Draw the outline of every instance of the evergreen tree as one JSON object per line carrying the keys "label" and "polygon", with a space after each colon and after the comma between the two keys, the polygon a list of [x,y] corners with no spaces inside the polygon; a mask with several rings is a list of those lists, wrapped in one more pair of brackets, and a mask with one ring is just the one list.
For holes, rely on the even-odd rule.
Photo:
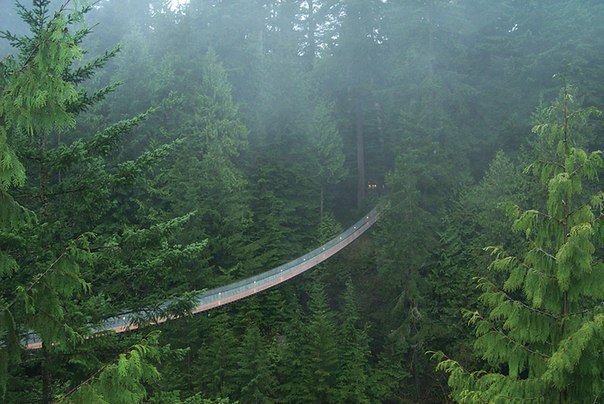
{"label": "evergreen tree", "polygon": [[[65,343],[68,337],[74,330],[63,325],[65,300],[89,287],[80,274],[80,265],[90,261],[88,249],[90,238],[89,234],[74,238],[62,246],[60,251],[48,251],[32,266],[24,266],[20,259],[24,247],[30,242],[23,232],[34,228],[34,220],[23,220],[24,208],[10,195],[11,187],[25,185],[25,168],[17,157],[19,142],[23,139],[35,139],[39,145],[40,167],[44,164],[47,133],[51,131],[62,131],[74,125],[74,114],[69,107],[79,100],[74,83],[65,80],[64,73],[81,54],[77,36],[67,30],[69,23],[82,17],[78,12],[68,16],[60,12],[49,18],[48,7],[49,1],[35,1],[32,11],[20,6],[19,13],[34,34],[31,38],[14,36],[6,31],[1,35],[19,50],[18,58],[10,56],[4,59],[0,66],[1,97],[0,102],[0,197],[2,217],[1,226],[2,252],[0,256],[0,275],[4,279],[0,297],[0,339],[0,393],[5,394],[7,368],[9,360],[16,361],[18,357],[19,339],[16,335],[18,325],[27,327],[38,333],[43,341]],[[44,215],[47,196],[44,185],[46,178],[40,177],[40,190],[36,196],[40,202],[37,214]],[[23,273],[30,279],[24,282]]]}
{"label": "evergreen tree", "polygon": [[344,166],[345,157],[343,151],[342,140],[333,119],[330,115],[330,111],[334,108],[330,106],[320,103],[316,106],[311,127],[311,132],[309,136],[311,162],[313,167],[318,167],[318,172],[314,175],[319,186],[320,190],[320,218],[323,219],[325,194],[327,186],[334,185],[342,179],[346,173]]}
{"label": "evergreen tree", "polygon": [[270,359],[268,345],[257,326],[252,325],[247,330],[240,348],[238,364],[239,366],[238,375],[240,390],[240,401],[243,403],[262,403],[274,401],[274,390],[276,382],[274,377],[272,364]]}
{"label": "evergreen tree", "polygon": [[203,339],[203,344],[198,350],[195,359],[197,372],[197,376],[193,384],[194,388],[202,392],[204,398],[216,399],[222,397],[235,398],[238,392],[238,385],[237,374],[238,370],[237,355],[237,349],[238,343],[233,331],[228,313],[211,313],[212,318]]}
{"label": "evergreen tree", "polygon": [[[167,202],[166,213],[185,214],[192,211],[197,212],[182,240],[189,241],[209,238],[208,251],[210,265],[220,272],[237,271],[244,256],[242,249],[247,243],[246,232],[251,220],[251,214],[247,205],[247,181],[236,165],[238,158],[247,145],[247,130],[238,117],[238,109],[232,99],[231,88],[224,68],[213,51],[209,51],[202,64],[196,93],[185,95],[186,102],[179,105],[189,113],[183,114],[177,130],[185,136],[180,146],[172,167],[159,174],[157,186]],[[197,288],[204,286],[198,278],[195,283]],[[226,277],[218,281],[222,283],[231,278]]]}
{"label": "evergreen tree", "polygon": [[[262,82],[263,92],[257,107],[262,121],[250,140],[251,149],[247,161],[250,182],[253,186],[252,208],[256,214],[255,223],[267,223],[267,227],[259,226],[254,236],[264,238],[262,246],[279,245],[280,254],[287,253],[284,258],[293,258],[313,242],[320,206],[319,192],[320,188],[317,183],[316,148],[308,135],[319,136],[323,135],[313,130],[311,121],[315,119],[314,89],[307,73],[302,72],[299,66],[291,61],[278,59],[276,54],[266,64]],[[270,234],[264,235],[269,225],[274,235],[274,239]]]}
{"label": "evergreen tree", "polygon": [[292,308],[292,314],[290,317],[285,334],[281,339],[276,341],[277,361],[277,374],[278,384],[277,389],[278,397],[287,397],[288,402],[297,403],[312,402],[312,395],[311,391],[313,387],[306,381],[309,373],[308,366],[308,359],[306,345],[307,339],[307,335],[304,328],[304,319],[301,312],[301,308],[295,295],[292,293],[289,295]]}
{"label": "evergreen tree", "polygon": [[[89,324],[114,314],[121,307],[134,306],[126,294],[128,288],[111,288],[122,279],[135,277],[159,267],[169,272],[184,257],[195,258],[204,247],[199,244],[174,247],[170,233],[187,221],[187,216],[142,229],[141,221],[148,225],[152,220],[139,214],[130,216],[116,208],[120,194],[128,193],[149,166],[164,158],[171,146],[165,146],[144,153],[129,161],[117,161],[111,158],[124,136],[134,130],[148,115],[143,114],[88,134],[75,125],[77,115],[90,109],[115,88],[112,84],[90,92],[82,85],[118,51],[114,49],[83,63],[81,43],[91,30],[82,25],[84,15],[92,7],[77,7],[67,12],[68,1],[53,12],[49,1],[35,0],[31,10],[19,4],[18,11],[31,30],[31,36],[2,35],[18,50],[18,55],[4,59],[1,66],[0,130],[2,211],[7,220],[2,220],[0,235],[2,269],[0,353],[2,384],[6,383],[7,359],[17,360],[20,338],[15,334],[33,332],[41,339],[43,346],[39,365],[32,378],[42,378],[42,391],[34,389],[26,400],[51,401],[59,389],[78,382],[83,377],[65,372],[69,357],[76,368],[90,370],[91,365],[100,362],[81,344],[90,333]],[[125,385],[145,390],[140,379],[130,379],[128,372],[118,372]],[[140,355],[134,362],[140,365],[146,360]]]}
{"label": "evergreen tree", "polygon": [[510,255],[497,246],[488,248],[496,257],[491,266],[493,270],[504,273],[507,278],[502,286],[487,278],[478,278],[482,291],[481,300],[490,310],[488,316],[477,312],[467,312],[470,321],[476,325],[476,348],[490,367],[484,371],[468,372],[458,363],[439,354],[441,361],[437,368],[448,372],[453,398],[461,402],[502,402],[530,400],[561,403],[596,402],[604,390],[604,359],[604,313],[601,302],[604,298],[604,266],[601,261],[604,193],[589,184],[597,179],[604,166],[601,151],[587,152],[574,144],[588,117],[599,113],[593,109],[574,109],[569,87],[565,82],[559,101],[548,107],[542,107],[536,115],[537,121],[533,129],[548,149],[527,170],[539,177],[546,188],[546,208],[523,210],[516,205],[510,205],[509,212],[515,218],[513,230],[525,232],[528,250],[522,255]]}
{"label": "evergreen tree", "polygon": [[104,366],[95,374],[63,396],[58,399],[58,403],[71,403],[76,404],[83,403],[141,403],[147,396],[147,392],[143,383],[156,382],[160,376],[155,366],[151,365],[150,360],[159,361],[160,352],[157,346],[157,332],[148,336],[140,343],[132,347],[129,352],[120,354],[117,360]]}
{"label": "evergreen tree", "polygon": [[382,48],[385,41],[382,24],[386,5],[381,1],[369,0],[346,0],[341,2],[340,25],[337,32],[338,40],[332,57],[327,59],[322,69],[316,68],[323,74],[330,72],[330,77],[324,84],[326,88],[332,90],[342,115],[340,132],[345,135],[344,143],[350,171],[356,178],[356,209],[361,210],[364,206],[368,183],[383,182],[383,141],[380,137],[380,116],[374,105],[379,105],[374,92],[380,87],[382,76]]}
{"label": "evergreen tree", "polygon": [[336,330],[332,315],[327,303],[324,289],[319,281],[315,281],[310,292],[309,311],[309,317],[306,332],[307,337],[306,356],[306,371],[304,375],[305,383],[309,383],[311,401],[319,403],[333,402],[335,398],[336,386],[336,376],[339,366],[339,359],[337,353]]}
{"label": "evergreen tree", "polygon": [[369,365],[368,361],[370,352],[369,345],[369,340],[365,329],[359,328],[358,322],[359,317],[353,295],[354,291],[351,279],[350,280],[346,283],[345,304],[343,314],[343,322],[341,326],[339,334],[338,355],[341,364],[337,373],[337,396],[336,400],[339,402],[356,402],[358,403],[369,402],[368,393],[369,387]]}
{"label": "evergreen tree", "polygon": [[[388,311],[380,312],[380,328],[388,331],[385,336],[391,345],[387,352],[397,355],[390,360],[402,361],[402,365],[413,377],[413,386],[407,386],[407,390],[412,389],[419,401],[421,392],[420,385],[424,369],[422,365],[425,337],[426,321],[424,309],[425,287],[424,274],[432,264],[432,252],[439,248],[437,235],[438,223],[436,202],[422,185],[425,173],[420,167],[428,169],[421,160],[409,150],[400,155],[394,170],[387,175],[386,182],[389,192],[386,197],[389,206],[378,226],[377,260],[378,274],[383,283],[383,292],[379,298],[380,302],[388,307]],[[431,182],[431,188],[435,188],[437,183]]]}

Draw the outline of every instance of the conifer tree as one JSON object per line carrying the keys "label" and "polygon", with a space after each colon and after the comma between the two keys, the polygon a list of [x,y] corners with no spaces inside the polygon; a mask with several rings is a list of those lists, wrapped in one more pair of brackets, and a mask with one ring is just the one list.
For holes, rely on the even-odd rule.
{"label": "conifer tree", "polygon": [[[134,130],[148,114],[142,114],[89,134],[75,127],[77,115],[90,109],[116,88],[113,84],[91,92],[82,86],[119,51],[114,49],[82,62],[81,42],[92,31],[83,24],[84,16],[92,7],[68,7],[68,0],[53,13],[49,0],[34,0],[31,10],[18,4],[19,13],[30,29],[31,35],[2,34],[16,49],[18,55],[5,58],[0,65],[0,179],[0,210],[3,216],[0,226],[0,276],[2,280],[0,300],[0,381],[4,392],[8,363],[18,361],[20,334],[34,332],[42,342],[41,366],[42,392],[32,391],[30,399],[49,402],[57,395],[54,386],[76,384],[77,380],[53,382],[53,372],[60,374],[67,361],[90,333],[90,323],[115,314],[117,307],[108,303],[108,294],[117,304],[128,305],[126,288],[112,288],[118,278],[130,277],[158,268],[169,271],[184,257],[194,258],[204,247],[197,243],[174,248],[170,233],[187,221],[187,216],[142,229],[139,216],[120,215],[118,194],[131,187],[148,167],[164,157],[170,150],[169,144],[144,153],[131,161],[115,161],[108,157],[117,147],[124,136]],[[117,372],[123,383],[144,390],[139,379],[131,379],[128,372]],[[81,357],[70,365],[87,369],[98,359],[83,363]],[[140,356],[133,362],[142,366],[146,359]],[[109,278],[109,283],[97,282]],[[57,362],[59,352],[63,359]]]}
{"label": "conifer tree", "polygon": [[320,189],[320,218],[323,219],[326,187],[330,185],[334,185],[342,179],[345,175],[344,163],[345,157],[343,151],[342,139],[339,133],[335,122],[330,115],[330,111],[333,110],[333,106],[323,103],[319,103],[315,108],[309,136],[310,150],[310,154],[313,167],[318,167],[317,171],[314,175]]}
{"label": "conifer tree", "polygon": [[[22,232],[33,225],[35,212],[25,208],[13,198],[14,188],[25,185],[25,167],[17,157],[19,143],[22,138],[35,138],[43,150],[48,131],[62,131],[74,125],[74,113],[70,108],[78,99],[78,94],[73,83],[64,79],[64,72],[81,54],[77,37],[66,31],[70,20],[80,18],[78,12],[68,17],[60,12],[49,18],[47,9],[49,1],[37,0],[32,11],[20,6],[19,13],[35,35],[31,38],[17,37],[6,31],[1,35],[20,51],[17,57],[9,56],[0,63],[0,208],[3,217],[0,223],[2,251],[0,255],[0,275],[2,282],[0,302],[0,397],[4,397],[9,359],[13,363],[18,360],[19,342],[17,335],[17,324],[27,326],[36,331],[44,340],[65,341],[66,335],[73,331],[61,323],[64,315],[61,299],[88,287],[80,275],[79,265],[90,259],[86,251],[90,236],[84,235],[78,239],[73,239],[54,255],[49,251],[43,254],[35,267],[23,268],[19,255],[28,241]],[[25,269],[31,276],[28,283],[19,282],[14,274]],[[44,214],[44,204],[47,197],[42,187],[37,196],[40,202],[39,214]],[[23,220],[26,211],[31,220]],[[40,159],[38,164],[43,165],[44,161]]]}
{"label": "conifer tree", "polygon": [[248,328],[239,350],[239,357],[238,364],[239,366],[238,375],[240,390],[240,401],[243,403],[256,403],[269,402],[273,400],[274,389],[276,382],[273,372],[273,368],[270,359],[268,345],[257,326],[253,325]]}
{"label": "conifer tree", "polygon": [[158,332],[154,332],[146,337],[144,341],[132,347],[125,353],[120,354],[117,359],[101,368],[98,372],[57,400],[59,404],[100,403],[121,403],[125,404],[142,402],[147,396],[147,392],[143,383],[153,382],[161,377],[155,366],[150,363],[149,358],[155,361],[159,360],[160,351],[157,347],[157,340]]}
{"label": "conifer tree", "polygon": [[304,320],[296,295],[290,294],[291,299],[292,313],[288,322],[286,332],[281,342],[277,344],[278,353],[277,370],[278,385],[276,389],[279,397],[288,397],[289,402],[299,403],[312,402],[312,395],[311,391],[313,386],[307,382],[308,368],[308,358],[306,346],[307,336],[305,329]]}
{"label": "conifer tree", "polygon": [[227,313],[221,312],[215,313],[211,313],[213,317],[209,323],[210,325],[204,338],[203,344],[198,351],[197,365],[198,372],[198,376],[193,385],[203,392],[203,396],[208,399],[229,398],[234,397],[237,393],[237,381],[236,376],[238,368],[236,346],[237,348],[237,340],[233,332],[233,328],[229,322],[230,318]]}
{"label": "conifer tree", "polygon": [[310,292],[309,311],[309,321],[307,326],[306,367],[305,380],[310,386],[310,396],[312,402],[322,403],[333,402],[335,398],[336,375],[339,364],[337,352],[335,323],[332,318],[332,314],[327,304],[325,291],[320,281],[315,281]]}
{"label": "conifer tree", "polygon": [[238,109],[232,98],[231,89],[226,72],[214,51],[209,50],[202,62],[195,93],[185,96],[186,104],[179,106],[186,111],[178,129],[184,138],[172,167],[159,174],[158,185],[162,190],[169,205],[167,213],[185,214],[192,211],[197,212],[186,232],[186,241],[209,238],[208,250],[210,265],[221,271],[232,271],[242,258],[241,247],[246,244],[246,230],[250,223],[250,214],[246,198],[246,180],[236,163],[240,153],[247,147],[247,130],[238,117]]}
{"label": "conifer tree", "polygon": [[369,365],[368,361],[370,352],[369,345],[369,339],[365,330],[358,326],[359,317],[353,295],[354,291],[352,283],[350,279],[346,284],[346,288],[343,324],[342,324],[339,335],[338,356],[341,362],[340,369],[337,373],[337,401],[342,402],[369,402],[368,395],[369,380],[368,376],[369,370]]}
{"label": "conifer tree", "polygon": [[526,401],[567,403],[598,402],[604,392],[604,265],[602,257],[604,194],[597,180],[604,167],[601,151],[587,152],[576,145],[590,117],[601,114],[594,109],[575,109],[571,89],[565,82],[559,100],[551,106],[540,108],[536,116],[537,121],[533,129],[546,147],[537,160],[526,170],[539,177],[545,187],[546,201],[544,208],[524,210],[513,204],[507,208],[514,219],[513,230],[523,232],[528,243],[524,255],[507,254],[500,246],[487,248],[495,257],[490,268],[507,276],[502,286],[487,278],[477,279],[482,290],[481,300],[489,309],[487,316],[477,311],[465,313],[476,328],[475,347],[489,366],[485,371],[469,372],[458,363],[439,354],[434,355],[442,359],[437,368],[448,372],[453,398],[460,402],[497,402]]}

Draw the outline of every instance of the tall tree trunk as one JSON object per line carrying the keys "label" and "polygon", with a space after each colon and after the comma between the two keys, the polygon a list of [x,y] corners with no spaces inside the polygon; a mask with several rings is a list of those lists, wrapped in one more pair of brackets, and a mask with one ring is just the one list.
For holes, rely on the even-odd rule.
{"label": "tall tree trunk", "polygon": [[316,52],[316,40],[315,36],[316,30],[316,25],[314,17],[314,0],[307,0],[308,8],[308,17],[307,36],[308,44],[306,52],[307,66],[308,70],[311,71],[314,65],[314,60]]}
{"label": "tall tree trunk", "polygon": [[46,348],[45,348],[43,344],[42,351],[43,353],[41,366],[42,380],[42,404],[48,404],[52,403],[52,391],[51,387],[52,379],[51,366],[50,355]]}
{"label": "tall tree trunk", "polygon": [[356,140],[357,162],[357,208],[360,209],[363,207],[362,205],[366,195],[366,181],[365,158],[365,150],[363,126],[363,113],[361,99],[357,94],[355,101],[355,124]]}
{"label": "tall tree trunk", "polygon": [[320,190],[320,217],[321,221],[323,220],[324,210],[324,185],[325,184],[321,183]]}
{"label": "tall tree trunk", "polygon": [[40,204],[39,210],[40,220],[45,216],[46,210],[47,199],[46,192],[48,180],[48,172],[46,164],[46,135],[43,130],[38,134],[39,158],[39,185],[38,196]]}
{"label": "tall tree trunk", "polygon": [[258,41],[259,59],[262,60],[263,60],[264,52],[264,27],[261,27],[258,32]]}
{"label": "tall tree trunk", "polygon": [[[38,159],[39,157],[38,166],[39,171],[38,174],[39,187],[38,192],[38,197],[40,205],[38,211],[39,218],[42,222],[46,216],[47,194],[46,196],[49,176],[46,161],[47,139],[46,133],[44,131],[40,130],[38,134]],[[50,354],[43,344],[42,348],[43,352],[41,365],[42,379],[42,403],[46,404],[52,402],[52,390],[51,385],[52,381],[51,360]]]}

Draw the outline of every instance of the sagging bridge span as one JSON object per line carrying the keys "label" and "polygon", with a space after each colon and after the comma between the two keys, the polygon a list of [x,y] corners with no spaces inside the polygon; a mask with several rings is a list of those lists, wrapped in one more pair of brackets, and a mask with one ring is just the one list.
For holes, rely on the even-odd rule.
{"label": "sagging bridge span", "polygon": [[[256,294],[285,282],[305,272],[326,260],[339,252],[357,239],[377,222],[381,212],[375,207],[360,220],[330,241],[306,254],[282,265],[257,275],[201,293],[194,301],[195,306],[192,310],[193,314],[204,312],[245,298]],[[93,329],[94,334],[106,331],[112,331],[119,333],[138,329],[137,319],[143,317],[141,312],[121,314],[102,321],[100,325]],[[27,349],[41,349],[42,343],[35,335],[29,333],[26,344]],[[177,318],[175,317],[159,317],[150,324],[159,324]]]}

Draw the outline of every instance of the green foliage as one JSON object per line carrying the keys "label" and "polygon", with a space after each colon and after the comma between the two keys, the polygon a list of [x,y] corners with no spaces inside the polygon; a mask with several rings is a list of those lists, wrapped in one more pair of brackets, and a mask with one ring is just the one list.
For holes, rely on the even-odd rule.
{"label": "green foliage", "polygon": [[238,363],[239,367],[238,375],[240,390],[240,403],[246,403],[270,402],[274,399],[274,394],[276,382],[267,345],[257,326],[253,325],[248,328],[240,348]]}
{"label": "green foliage", "polygon": [[590,181],[594,181],[604,166],[600,151],[589,153],[570,144],[575,132],[593,111],[579,109],[573,112],[572,98],[565,83],[560,102],[537,116],[545,116],[550,120],[537,123],[533,130],[549,148],[548,153],[529,168],[541,181],[546,188],[547,198],[544,210],[524,210],[512,204],[507,210],[514,219],[513,229],[524,234],[528,242],[528,250],[522,255],[510,255],[500,248],[490,247],[489,251],[495,256],[490,269],[507,275],[507,279],[501,287],[483,276],[477,280],[482,292],[480,300],[489,310],[488,317],[472,311],[466,316],[475,327],[476,336],[475,347],[490,367],[487,371],[468,372],[456,362],[441,355],[434,355],[440,362],[437,368],[448,373],[453,398],[461,402],[527,400],[541,400],[547,402],[591,402],[597,399],[604,388],[602,351],[603,319],[601,302],[604,296],[602,267],[597,261],[596,245],[602,241],[594,237],[600,225],[598,204],[586,194]]}
{"label": "green foliage", "polygon": [[320,244],[323,244],[329,241],[339,234],[344,230],[342,226],[335,218],[333,214],[329,213],[323,215],[318,227],[318,235],[317,239]]}
{"label": "green foliage", "polygon": [[[17,159],[15,150],[20,136],[32,137],[48,131],[62,131],[74,125],[74,115],[68,111],[68,105],[78,97],[73,84],[63,78],[63,72],[82,54],[75,37],[67,27],[82,16],[78,10],[68,17],[61,13],[56,13],[52,18],[48,18],[48,1],[38,1],[33,12],[21,7],[20,14],[29,25],[34,37],[28,40],[20,39],[5,31],[1,36],[12,41],[19,51],[19,58],[7,57],[1,62],[0,95],[0,198],[2,217],[2,242],[21,238],[14,234],[4,235],[6,231],[10,232],[31,225],[22,213],[24,209],[8,193],[13,186],[23,186],[25,182],[25,170],[23,164]],[[89,243],[88,236],[84,235],[66,246],[62,253],[52,261],[46,262],[48,266],[33,279],[28,286],[21,285],[14,287],[12,282],[4,282],[0,302],[0,315],[3,319],[0,329],[0,334],[3,342],[0,346],[0,388],[2,398],[6,391],[6,370],[9,362],[14,363],[18,353],[14,312],[19,314],[18,322],[34,329],[50,341],[64,343],[67,335],[71,336],[75,334],[71,328],[63,325],[63,310],[61,299],[71,296],[77,290],[87,290],[89,286],[80,276],[80,265],[90,260],[86,250]],[[2,251],[0,255],[0,271],[4,280],[9,279],[21,266],[15,258]],[[11,252],[12,248],[3,246],[3,250]]]}
{"label": "green foliage", "polygon": [[237,379],[237,371],[238,367],[237,358],[237,351],[233,348],[237,345],[237,341],[230,325],[228,316],[224,313],[219,313],[216,317],[212,319],[208,334],[199,350],[199,370],[197,379],[193,384],[201,391],[203,391],[204,396],[210,398],[231,397],[235,395],[238,388]]}
{"label": "green foliage", "polygon": [[310,127],[309,142],[310,151],[308,153],[311,159],[313,167],[319,167],[314,174],[321,190],[321,216],[323,215],[324,193],[327,186],[332,186],[342,180],[346,173],[344,165],[345,161],[342,140],[332,116],[329,114],[335,107],[319,103],[315,109]]}
{"label": "green foliage", "polygon": [[343,314],[343,322],[340,328],[338,347],[338,356],[340,361],[339,370],[337,373],[336,382],[337,386],[336,401],[341,402],[359,402],[357,403],[369,402],[368,392],[371,388],[369,378],[369,357],[370,353],[369,340],[366,329],[359,327],[359,317],[356,305],[354,301],[354,291],[352,281],[349,280],[346,284],[345,303]]}
{"label": "green foliage", "polygon": [[[34,352],[22,364],[0,360],[8,371],[8,402],[48,401],[116,355],[108,346],[136,343],[136,334],[77,342],[89,333],[88,325],[122,310],[146,308],[141,324],[162,313],[187,314],[194,292],[281,264],[338,232],[338,220],[352,217],[353,188],[372,197],[385,193],[392,209],[382,217],[377,243],[365,238],[326,266],[326,313],[336,329],[337,372],[321,388],[337,400],[379,401],[446,401],[444,374],[433,374],[423,350],[447,346],[468,369],[476,364],[468,353],[467,326],[458,309],[475,305],[477,291],[467,285],[477,275],[485,296],[478,305],[496,305],[493,315],[473,318],[515,330],[527,322],[546,329],[554,320],[541,312],[555,313],[566,288],[571,303],[580,285],[579,307],[599,300],[603,227],[598,215],[602,198],[590,151],[559,159],[555,154],[567,146],[554,138],[564,132],[562,99],[533,115],[543,141],[525,141],[530,112],[540,96],[548,100],[556,91],[549,78],[565,64],[592,104],[602,107],[603,4],[596,0],[515,1],[221,0],[190,1],[176,12],[163,0],[97,1],[87,17],[94,29],[81,26],[81,16],[66,13],[83,2],[69,1],[56,20],[57,31],[45,32],[58,2],[34,0],[32,10],[17,8],[35,35],[22,37],[10,0],[0,0],[3,35],[0,54],[13,44],[19,53],[0,63],[0,111],[28,112],[21,117],[0,115],[0,309],[16,301],[1,317],[0,355],[18,353],[19,334],[33,321],[60,343],[43,355],[45,375]],[[317,395],[299,375],[310,374],[311,339],[306,324],[317,319],[300,289],[309,279],[299,281],[228,308],[222,320],[197,316],[162,325],[162,340],[189,350],[187,355],[161,363],[165,377],[148,390],[150,402],[221,402],[225,399],[309,402]],[[570,146],[601,148],[602,128],[597,119],[570,108]],[[540,361],[505,347],[512,367],[494,362],[489,367],[527,377],[526,363]],[[547,217],[565,209],[555,202],[570,192],[577,209],[569,213],[567,232]],[[539,161],[530,168],[552,188],[551,198],[538,194],[540,178],[521,178],[518,167],[537,155]],[[596,320],[565,348],[590,350],[590,341],[597,338]],[[343,281],[353,274],[360,321],[344,301]],[[50,130],[27,132],[27,114],[50,126],[52,111],[59,120]],[[566,165],[569,174],[582,167],[596,181],[579,181],[548,161]],[[511,233],[499,203],[507,199],[519,233]],[[484,274],[490,257],[481,250],[495,239],[499,245],[489,275]],[[562,378],[569,366],[586,366],[561,358],[550,379]],[[484,350],[494,341],[513,343],[484,327]],[[530,331],[539,345],[556,333]],[[263,391],[258,380],[278,379],[272,391]],[[526,254],[525,235],[543,247]],[[371,357],[364,348],[365,333],[371,333]],[[558,250],[555,240],[568,234],[568,241]],[[42,396],[38,384],[44,378],[49,394]],[[32,99],[12,99],[33,90]],[[502,378],[485,378],[487,388]],[[599,258],[588,263],[584,250]],[[50,267],[48,282],[39,277]],[[532,150],[515,151],[528,142]],[[37,304],[51,304],[48,314]],[[124,82],[119,93],[114,80]],[[582,225],[594,218],[592,229]]]}
{"label": "green foliage", "polygon": [[339,363],[337,352],[336,328],[327,306],[325,293],[322,285],[316,282],[311,289],[309,305],[310,315],[309,322],[305,331],[307,336],[306,353],[306,368],[303,374],[305,382],[310,386],[310,401],[317,402],[330,402],[334,401],[336,378]]}
{"label": "green foliage", "polygon": [[97,404],[112,403],[143,403],[148,394],[145,385],[157,381],[160,376],[153,363],[159,360],[160,351],[157,345],[157,333],[148,336],[142,341],[131,348],[129,352],[120,354],[116,361],[107,365],[69,393],[57,400],[58,403],[93,403]]}
{"label": "green foliage", "polygon": [[[32,136],[39,131],[63,130],[75,125],[74,115],[68,111],[67,106],[75,100],[77,96],[74,84],[64,79],[63,72],[77,59],[81,56],[81,50],[67,30],[67,16],[58,13],[46,23],[46,15],[36,16],[34,28],[37,32],[35,41],[20,43],[19,49],[22,59],[20,64],[15,64],[8,58],[12,78],[4,87],[0,110],[5,125],[15,131],[24,131]],[[43,14],[47,14],[48,0],[40,5]]]}
{"label": "green foliage", "polygon": [[[32,34],[28,36],[3,35],[19,50],[18,57],[8,57],[2,63],[0,85],[0,162],[0,214],[0,275],[2,282],[0,293],[0,365],[2,398],[19,401],[21,396],[50,401],[67,382],[80,378],[66,371],[68,365],[86,371],[103,360],[83,346],[91,324],[123,307],[157,306],[177,290],[189,289],[180,278],[178,284],[172,275],[176,267],[196,265],[207,242],[174,243],[180,229],[192,216],[171,217],[160,223],[149,214],[149,208],[142,202],[141,179],[172,152],[176,143],[144,151],[131,160],[118,159],[117,153],[125,138],[149,118],[150,111],[106,127],[95,124],[89,134],[75,126],[76,115],[85,111],[98,112],[96,104],[116,88],[112,83],[93,92],[83,88],[82,83],[88,80],[116,54],[117,48],[89,61],[79,62],[84,53],[79,46],[90,30],[81,26],[82,16],[91,8],[78,6],[68,13],[64,7],[53,14],[48,1],[38,0],[31,11],[19,5],[20,12]],[[118,396],[125,402],[141,401],[146,394],[141,383],[156,380],[157,372],[144,361],[154,353],[141,346],[105,369],[99,385],[86,385],[82,394],[98,401],[116,402]],[[17,333],[34,332],[42,341],[44,354],[35,358],[32,381],[42,380],[42,393],[35,387],[29,393],[9,391],[4,397],[9,365],[17,363],[21,340]],[[171,285],[134,302],[124,295],[132,284],[148,286],[159,278],[170,278]],[[123,204],[120,198],[135,193],[139,195]],[[9,377],[24,370],[12,365]],[[148,282],[139,282],[143,275],[151,275]],[[127,288],[115,289],[120,283]]]}
{"label": "green foliage", "polygon": [[[185,228],[183,241],[190,242],[208,238],[207,259],[211,267],[227,272],[234,271],[242,255],[241,249],[247,242],[245,232],[250,224],[250,213],[247,204],[247,182],[236,164],[240,153],[246,149],[247,130],[238,117],[238,108],[232,99],[231,88],[224,68],[213,51],[209,51],[201,63],[195,82],[196,91],[185,97],[187,105],[181,105],[186,112],[177,129],[186,136],[176,148],[175,159],[171,159],[169,167],[159,174],[155,185],[166,203],[166,213],[186,214],[194,210],[196,214]],[[209,286],[198,278],[195,283],[197,288]],[[228,277],[218,282],[224,282]]]}

